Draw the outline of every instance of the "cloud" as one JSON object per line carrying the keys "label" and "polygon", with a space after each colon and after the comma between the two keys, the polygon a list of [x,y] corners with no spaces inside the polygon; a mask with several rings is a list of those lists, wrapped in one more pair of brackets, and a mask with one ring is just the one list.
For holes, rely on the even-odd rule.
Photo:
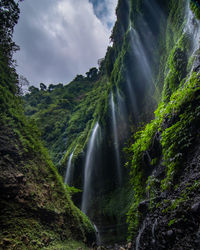
{"label": "cloud", "polygon": [[[95,15],[93,5],[87,0],[33,0],[26,0],[21,5],[21,16],[18,24],[15,29],[14,36],[15,41],[22,49],[15,55],[18,65],[18,73],[27,77],[31,84],[38,86],[41,81],[47,84],[60,82],[67,83],[73,79],[78,74],[83,74],[92,67],[97,65],[97,60],[105,55],[106,49],[109,43],[110,30],[106,24],[113,20],[113,16],[108,14],[100,19]],[[108,4],[106,8],[112,8],[111,0],[108,0]],[[100,3],[97,8],[103,8]]]}
{"label": "cloud", "polygon": [[116,19],[115,11],[117,4],[118,0],[100,0],[102,1],[96,0],[89,0],[93,5],[94,11],[97,17],[101,19],[105,26],[106,24],[108,28],[111,29]]}

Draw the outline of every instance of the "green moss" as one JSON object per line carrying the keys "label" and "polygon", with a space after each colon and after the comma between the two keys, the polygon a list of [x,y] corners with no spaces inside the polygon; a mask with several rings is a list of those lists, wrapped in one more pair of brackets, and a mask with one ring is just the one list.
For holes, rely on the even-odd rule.
{"label": "green moss", "polygon": [[191,0],[190,3],[190,7],[193,12],[198,20],[200,20],[200,5],[198,0]]}
{"label": "green moss", "polygon": [[[101,124],[105,124],[105,115],[107,112],[107,100],[109,85],[106,77],[103,75],[95,81],[82,80],[81,82],[75,80],[65,86],[51,85],[51,91],[33,91],[29,94],[26,95],[24,99],[26,103],[25,107],[27,115],[34,119],[41,130],[41,134],[45,145],[48,148],[54,162],[57,166],[61,174],[64,175],[68,157],[74,151],[73,161],[75,162],[82,154],[86,146],[94,124],[98,119]],[[37,98],[36,112],[33,114],[27,112],[30,106],[35,108],[32,102],[34,98]],[[65,100],[70,100],[70,105],[60,105],[60,99]],[[44,105],[47,96],[53,101],[50,105]]]}
{"label": "green moss", "polygon": [[[27,249],[27,245],[31,249],[39,249],[54,242],[60,242],[64,239],[71,241],[87,241],[89,235],[94,235],[94,229],[88,218],[74,205],[70,198],[69,193],[63,183],[62,177],[58,173],[40,139],[40,134],[34,122],[27,119],[24,114],[22,98],[17,95],[15,85],[17,78],[17,74],[11,74],[12,69],[1,60],[0,63],[0,80],[1,84],[0,89],[1,104],[0,111],[0,119],[1,157],[1,163],[0,167],[1,173],[1,184],[5,192],[1,193],[0,206],[1,211],[0,220],[1,224],[0,237],[0,248],[6,249],[8,243],[8,249]],[[21,176],[23,180],[18,181],[17,176]],[[6,144],[6,149],[1,150]]]}
{"label": "green moss", "polygon": [[81,242],[71,241],[60,241],[62,242],[58,242],[54,243],[50,246],[42,248],[42,249],[51,250],[64,250],[62,249],[71,250],[76,250],[80,248],[80,249],[85,250],[89,250],[89,248]]}
{"label": "green moss", "polygon": [[171,226],[177,222],[177,219],[173,219],[169,221],[171,222],[168,223],[168,226]]}
{"label": "green moss", "polygon": [[[131,167],[131,182],[134,192],[133,203],[128,213],[128,221],[130,226],[129,228],[131,235],[136,230],[139,222],[139,214],[137,211],[137,207],[140,201],[144,200],[145,194],[145,186],[150,194],[152,200],[156,195],[157,185],[158,184],[156,179],[149,177],[147,184],[147,188],[145,183],[147,178],[146,173],[148,166],[145,165],[143,158],[145,152],[151,148],[154,135],[158,130],[161,135],[162,152],[164,160],[164,164],[166,167],[166,176],[162,181],[162,188],[163,190],[171,187],[176,176],[182,165],[183,156],[187,150],[191,147],[195,136],[196,130],[191,130],[191,126],[198,126],[200,110],[198,103],[199,99],[198,95],[200,88],[199,74],[193,73],[189,81],[185,82],[184,86],[179,88],[178,90],[173,93],[168,104],[161,103],[155,113],[155,118],[151,123],[147,124],[144,130],[140,131],[135,134],[135,142],[129,149],[129,151],[132,155],[132,159],[130,163]],[[165,128],[165,120],[169,121],[176,118],[176,120],[169,127]],[[185,200],[181,198],[170,208],[173,209],[180,203]]]}

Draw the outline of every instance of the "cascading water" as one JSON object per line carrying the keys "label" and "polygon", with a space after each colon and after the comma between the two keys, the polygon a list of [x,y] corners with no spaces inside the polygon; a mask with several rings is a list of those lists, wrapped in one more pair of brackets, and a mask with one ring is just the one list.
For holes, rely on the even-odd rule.
{"label": "cascading water", "polygon": [[96,237],[97,245],[100,245],[101,244],[101,240],[99,231],[96,225],[94,225]]}
{"label": "cascading water", "polygon": [[135,56],[140,67],[140,71],[141,70],[146,82],[149,83],[153,82],[152,81],[152,73],[149,61],[144,48],[142,44],[141,40],[137,31],[131,27],[130,28],[131,35],[132,41],[132,47],[133,53]]}
{"label": "cascading water", "polygon": [[123,141],[128,137],[129,133],[129,127],[128,114],[126,105],[124,99],[120,94],[118,88],[117,90],[117,96],[116,94],[118,109],[118,117],[117,121],[118,125],[118,135],[119,141]]}
{"label": "cascading water", "polygon": [[190,35],[192,41],[192,45],[191,54],[193,54],[199,49],[200,45],[200,23],[196,18],[194,14],[191,10],[189,1],[188,1],[186,9],[186,20],[187,20],[184,28],[184,32]]}
{"label": "cascading water", "polygon": [[155,43],[155,38],[152,33],[149,27],[145,25],[144,21],[141,16],[140,18],[144,24],[145,34],[150,37],[146,37],[145,39],[149,39],[149,44],[152,44],[150,51],[148,46],[144,41],[143,36],[130,25],[129,32],[130,42],[131,48],[131,52],[129,61],[130,61],[129,69],[126,76],[127,90],[128,90],[126,94],[129,100],[129,103],[131,107],[131,112],[133,116],[134,121],[137,123],[141,114],[141,108],[145,100],[142,99],[146,92],[149,96],[152,94],[154,89],[153,78],[152,68],[154,63],[152,60],[154,51]]}
{"label": "cascading water", "polygon": [[130,79],[129,76],[126,76],[126,80],[128,89],[128,94],[130,101],[132,109],[134,112],[134,113],[136,116],[137,118],[137,114],[139,109],[137,104],[136,99],[135,93]]}
{"label": "cascading water", "polygon": [[96,150],[100,142],[101,136],[99,123],[97,121],[94,127],[89,141],[88,146],[86,157],[84,172],[84,176],[83,193],[82,200],[81,209],[86,215],[92,199],[92,174],[94,170],[95,164],[95,156]]}
{"label": "cascading water", "polygon": [[142,233],[143,233],[147,223],[146,218],[143,222],[142,226],[139,231],[139,233],[136,239],[136,248],[134,249],[139,250],[140,246],[140,239],[142,235]]}
{"label": "cascading water", "polygon": [[156,217],[154,224],[153,222],[152,231],[152,242],[155,246],[156,243],[156,239],[155,230],[158,223],[158,221]]}
{"label": "cascading water", "polygon": [[121,184],[121,175],[120,162],[121,164],[120,158],[119,147],[119,143],[117,127],[116,112],[114,100],[113,95],[113,93],[111,93],[111,102],[112,118],[113,135],[114,137],[114,145],[116,161],[117,172],[119,184]]}
{"label": "cascading water", "polygon": [[68,186],[72,185],[73,173],[73,167],[72,163],[73,155],[74,152],[73,151],[70,155],[70,156],[67,163],[67,169],[64,181],[64,183],[70,185]]}

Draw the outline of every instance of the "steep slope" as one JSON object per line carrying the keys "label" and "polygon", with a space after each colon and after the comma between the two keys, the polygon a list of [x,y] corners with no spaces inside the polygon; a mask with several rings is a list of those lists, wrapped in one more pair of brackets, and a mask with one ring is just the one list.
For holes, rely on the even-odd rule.
{"label": "steep slope", "polygon": [[71,241],[87,241],[88,237],[93,230],[91,225],[87,218],[73,205],[68,192],[61,179],[38,138],[38,132],[34,124],[29,123],[24,116],[21,101],[10,89],[13,88],[13,80],[16,79],[13,75],[11,71],[6,65],[1,63],[1,99],[1,120],[0,133],[1,173],[0,177],[1,197],[0,201],[1,213],[0,217],[1,225],[0,241],[3,248],[22,248],[27,246],[36,249],[55,244],[56,242]]}
{"label": "steep slope", "polygon": [[91,244],[94,239],[94,229],[88,218],[76,207],[71,200],[69,193],[57,171],[49,157],[39,138],[39,134],[38,130],[34,124],[27,120],[24,114],[23,105],[19,92],[18,77],[12,63],[12,56],[14,44],[12,41],[12,33],[13,27],[17,20],[19,12],[18,5],[13,1],[0,1],[1,15],[1,24],[0,29],[1,33],[0,48],[0,208],[1,212],[0,217],[0,249],[59,249],[65,247],[65,249],[76,249],[80,246],[87,249],[86,244]]}
{"label": "steep slope", "polygon": [[[99,79],[94,81],[92,89],[86,82],[84,98],[75,103],[67,121],[67,125],[61,133],[61,139],[67,139],[62,152],[66,151],[59,165],[60,172],[64,175],[66,167],[68,172],[73,170],[71,184],[83,190],[83,195],[76,196],[76,201],[95,223],[99,231],[102,243],[125,240],[127,223],[129,239],[136,249],[188,249],[193,248],[198,250],[199,234],[199,202],[198,192],[199,186],[199,177],[198,173],[199,163],[198,155],[199,149],[199,91],[200,45],[199,1],[135,0],[125,1],[119,0],[116,11],[117,19],[111,37],[113,44],[108,49],[102,65],[102,71]],[[41,128],[44,124],[43,112],[34,115]],[[76,86],[76,81],[63,88],[67,89],[71,86]],[[73,99],[79,98],[78,90]],[[47,121],[51,116],[45,112]],[[125,218],[128,211],[128,220],[126,225]],[[189,227],[184,232],[180,227]],[[185,245],[180,241],[184,238]],[[64,115],[68,110],[62,110]],[[51,145],[50,150],[55,151]]]}
{"label": "steep slope", "polygon": [[[165,17],[163,24],[161,36],[156,50],[152,54],[154,59],[157,55],[156,51],[160,54],[159,58],[160,64],[154,78],[154,85],[158,91],[154,91],[154,97],[159,98],[161,101],[155,113],[155,119],[148,123],[143,130],[137,128],[138,132],[134,134],[133,143],[127,150],[129,157],[129,161],[125,164],[131,168],[131,184],[134,191],[134,197],[128,214],[129,232],[129,240],[133,240],[133,245],[138,249],[199,249],[199,220],[198,213],[199,205],[198,200],[199,177],[196,173],[199,166],[199,159],[198,155],[199,149],[199,89],[200,85],[199,70],[200,61],[199,54],[200,26],[199,22],[190,9],[189,2],[185,1],[169,2],[161,1],[154,1],[150,4],[160,13],[162,12]],[[150,12],[155,13],[150,7],[147,1],[138,1],[139,4],[137,9],[132,8],[134,19],[132,19],[134,27],[134,46],[141,48],[140,57],[146,54],[146,60],[148,60],[148,47],[146,47],[144,38],[140,32],[142,21],[147,22],[146,26],[153,34],[152,20],[149,13],[146,12],[148,7]],[[146,38],[151,45],[152,37],[146,33]],[[194,6],[199,10],[198,4]],[[163,49],[159,51],[159,46]],[[152,60],[150,66],[152,67]]]}

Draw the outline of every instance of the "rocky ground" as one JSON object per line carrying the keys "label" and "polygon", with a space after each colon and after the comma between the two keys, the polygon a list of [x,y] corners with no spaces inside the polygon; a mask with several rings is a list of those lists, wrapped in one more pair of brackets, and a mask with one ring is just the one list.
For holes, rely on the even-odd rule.
{"label": "rocky ground", "polygon": [[133,249],[133,245],[130,241],[129,243],[124,243],[111,245],[105,246],[96,246],[96,244],[93,244],[93,247],[89,250],[124,250]]}

